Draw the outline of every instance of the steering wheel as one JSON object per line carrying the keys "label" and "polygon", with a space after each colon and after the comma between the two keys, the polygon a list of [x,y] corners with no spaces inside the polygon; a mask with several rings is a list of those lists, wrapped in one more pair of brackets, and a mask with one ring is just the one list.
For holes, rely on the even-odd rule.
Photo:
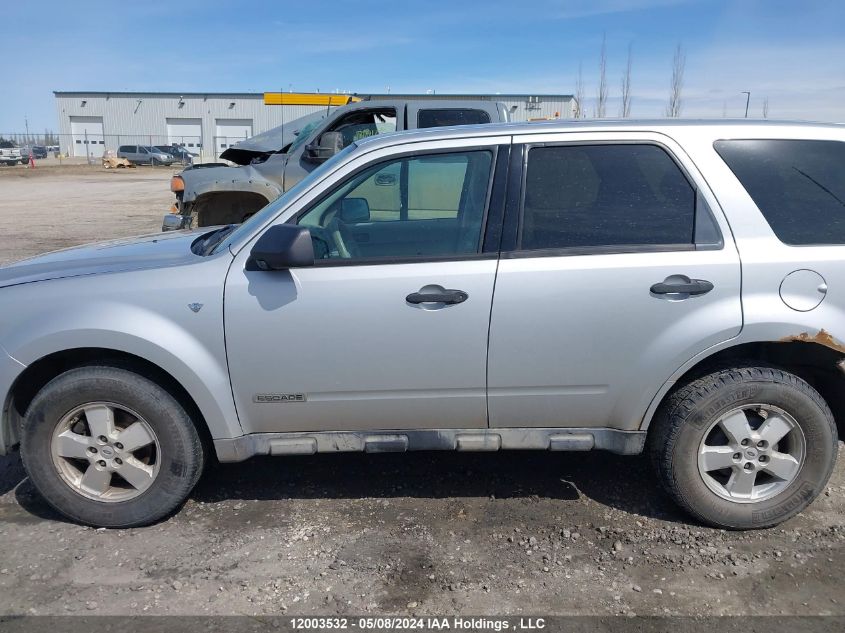
{"label": "steering wheel", "polygon": [[335,216],[331,220],[326,229],[330,234],[337,248],[340,257],[345,259],[356,258],[360,257],[360,251],[356,242],[347,224]]}

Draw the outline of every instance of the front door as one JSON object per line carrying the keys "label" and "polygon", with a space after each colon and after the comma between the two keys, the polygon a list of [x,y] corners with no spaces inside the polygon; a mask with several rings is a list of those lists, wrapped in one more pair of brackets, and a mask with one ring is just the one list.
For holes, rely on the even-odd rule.
{"label": "front door", "polygon": [[525,151],[522,202],[507,211],[518,215],[510,245],[502,251],[491,321],[489,360],[489,414],[491,427],[609,427],[631,430],[638,429],[644,412],[657,391],[682,364],[705,349],[738,334],[742,324],[739,259],[725,222],[712,212],[716,204],[693,167],[665,137],[634,136],[626,139],[581,135],[577,143],[574,135],[552,135],[531,145],[515,146],[514,154]]}
{"label": "front door", "polygon": [[496,253],[482,253],[482,239],[496,149],[492,146],[390,157],[362,167],[287,221],[309,226],[317,260],[316,266],[277,272],[245,271],[247,247],[238,255],[229,274],[225,292],[225,323],[228,358],[235,398],[242,425],[246,432],[487,427],[486,362],[488,329],[496,266]]}

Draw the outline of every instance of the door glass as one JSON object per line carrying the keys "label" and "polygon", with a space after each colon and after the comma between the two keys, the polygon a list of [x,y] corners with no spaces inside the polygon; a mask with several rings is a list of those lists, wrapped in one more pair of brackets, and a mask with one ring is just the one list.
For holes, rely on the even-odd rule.
{"label": "door glass", "polygon": [[317,259],[358,259],[456,255],[476,253],[479,248],[492,162],[492,151],[467,151],[463,152],[410,157],[379,163],[354,176],[300,217],[298,223],[310,228]]}
{"label": "door glass", "polygon": [[358,140],[379,134],[396,131],[396,114],[393,108],[378,109],[353,112],[343,117],[328,130],[342,133],[344,147]]}
{"label": "door glass", "polygon": [[627,145],[561,146],[539,147],[529,150],[520,246],[523,250],[632,245],[692,245],[694,240],[696,200],[696,192],[672,158],[657,145]]}

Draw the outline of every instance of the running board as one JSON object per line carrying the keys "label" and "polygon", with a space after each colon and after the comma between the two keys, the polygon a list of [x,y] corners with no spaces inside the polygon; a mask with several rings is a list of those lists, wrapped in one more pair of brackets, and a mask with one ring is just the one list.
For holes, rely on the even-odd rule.
{"label": "running board", "polygon": [[264,433],[251,434],[235,438],[213,440],[219,462],[240,462],[256,455],[306,455],[331,452],[360,452],[375,453],[429,450],[484,451],[515,450],[587,451],[597,449],[622,454],[637,454],[642,452],[646,435],[645,431],[626,431],[603,428],[504,428],[500,429],[447,429],[425,430],[347,431]]}

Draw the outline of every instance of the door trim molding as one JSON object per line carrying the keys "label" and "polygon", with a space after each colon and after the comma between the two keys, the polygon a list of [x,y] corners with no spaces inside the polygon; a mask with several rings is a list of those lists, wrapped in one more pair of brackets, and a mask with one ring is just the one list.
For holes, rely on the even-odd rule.
{"label": "door trim molding", "polygon": [[628,431],[606,428],[500,428],[496,429],[432,429],[410,430],[292,432],[248,434],[240,437],[213,440],[219,462],[240,462],[257,455],[305,455],[334,452],[399,452],[429,450],[483,451],[522,450],[577,451],[605,450],[619,454],[637,455],[642,452],[647,434],[643,431]]}

